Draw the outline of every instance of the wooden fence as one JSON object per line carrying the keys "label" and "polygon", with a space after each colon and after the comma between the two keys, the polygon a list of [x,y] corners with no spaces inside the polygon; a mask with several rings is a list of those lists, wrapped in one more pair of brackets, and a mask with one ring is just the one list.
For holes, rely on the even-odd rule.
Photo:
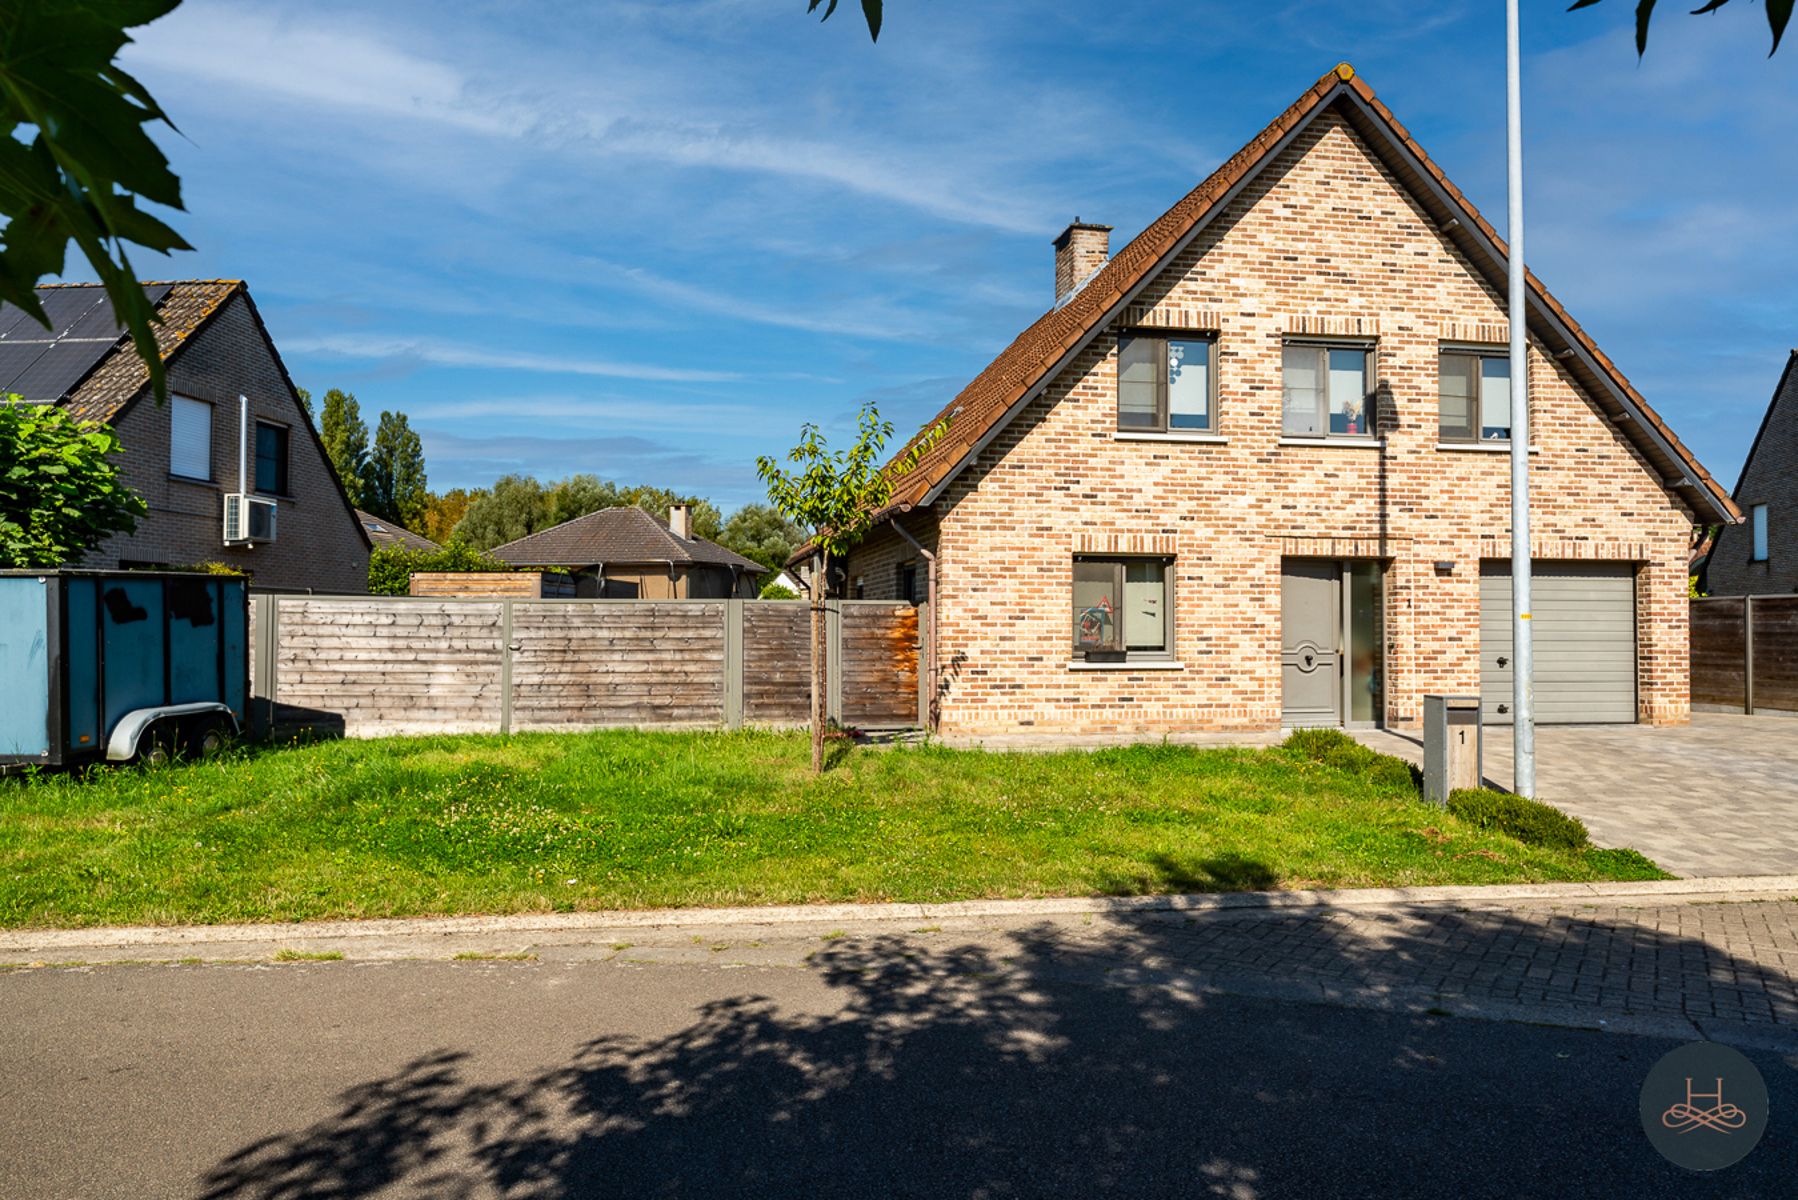
{"label": "wooden fence", "polygon": [[[251,690],[258,719],[265,727],[322,726],[354,737],[412,733],[565,730],[618,726],[677,728],[800,725],[809,719],[809,612],[804,601],[707,600],[469,599],[255,595],[251,601]],[[912,605],[881,601],[832,601],[826,613],[827,712],[844,726],[902,728],[921,724],[927,698],[920,684],[920,610]]]}
{"label": "wooden fence", "polygon": [[1690,618],[1690,698],[1695,709],[1798,713],[1798,594],[1740,597],[1715,597],[1692,600]]}

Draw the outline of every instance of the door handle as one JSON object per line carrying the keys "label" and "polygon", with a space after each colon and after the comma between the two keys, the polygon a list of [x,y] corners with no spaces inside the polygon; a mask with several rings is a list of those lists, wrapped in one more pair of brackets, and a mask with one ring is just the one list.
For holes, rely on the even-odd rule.
{"label": "door handle", "polygon": [[1504,656],[1499,656],[1496,661],[1498,667],[1502,668],[1508,665],[1509,659]]}

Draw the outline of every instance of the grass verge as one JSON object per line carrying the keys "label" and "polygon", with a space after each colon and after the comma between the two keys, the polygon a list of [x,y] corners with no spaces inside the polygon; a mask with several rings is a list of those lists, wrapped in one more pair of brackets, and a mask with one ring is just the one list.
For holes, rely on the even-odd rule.
{"label": "grass verge", "polygon": [[1309,734],[1265,751],[1146,746],[1086,753],[994,753],[927,746],[887,750],[841,746],[821,778],[808,775],[805,735],[773,732],[603,733],[339,741],[279,749],[240,749],[208,762],[0,780],[0,926],[247,921],[670,906],[978,898],[1665,877],[1638,854],[1528,843],[1420,802],[1406,764]]}

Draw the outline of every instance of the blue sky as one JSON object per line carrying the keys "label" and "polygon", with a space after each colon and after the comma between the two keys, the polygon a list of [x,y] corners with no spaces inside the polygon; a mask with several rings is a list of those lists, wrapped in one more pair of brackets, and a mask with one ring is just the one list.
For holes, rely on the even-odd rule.
{"label": "blue sky", "polygon": [[[1347,58],[1496,224],[1503,218],[1502,5],[1495,0],[1199,0],[1097,4],[891,0],[881,43],[870,46],[853,2],[826,26],[806,20],[800,0],[368,3],[187,0],[125,56],[186,135],[163,139],[183,179],[189,213],[176,221],[198,252],[138,263],[144,275],[246,278],[298,383],[355,391],[366,413],[403,409],[424,438],[433,487],[481,485],[510,470],[554,477],[577,471],[707,494],[726,509],[761,497],[753,456],[784,451],[807,418],[841,434],[866,396],[906,432],[929,416],[1052,299],[1051,238],[1074,216],[1116,225],[1115,245],[1142,229],[1336,62]],[[1769,61],[1763,10],[1740,2],[1712,17],[1662,14],[1645,63],[1636,62],[1625,0],[1566,15],[1563,0],[1525,0],[1530,262],[1716,475],[1731,485],[1798,325],[1798,45]]]}

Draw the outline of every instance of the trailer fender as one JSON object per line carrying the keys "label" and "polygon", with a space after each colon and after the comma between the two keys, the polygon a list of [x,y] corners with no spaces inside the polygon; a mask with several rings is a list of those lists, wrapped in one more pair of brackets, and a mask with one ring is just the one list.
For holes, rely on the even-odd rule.
{"label": "trailer fender", "polygon": [[177,720],[203,714],[223,714],[235,732],[241,732],[236,714],[223,703],[211,701],[148,707],[131,711],[121,718],[113,729],[108,742],[106,753],[107,761],[125,762],[136,756],[142,736],[157,722],[165,720]]}

